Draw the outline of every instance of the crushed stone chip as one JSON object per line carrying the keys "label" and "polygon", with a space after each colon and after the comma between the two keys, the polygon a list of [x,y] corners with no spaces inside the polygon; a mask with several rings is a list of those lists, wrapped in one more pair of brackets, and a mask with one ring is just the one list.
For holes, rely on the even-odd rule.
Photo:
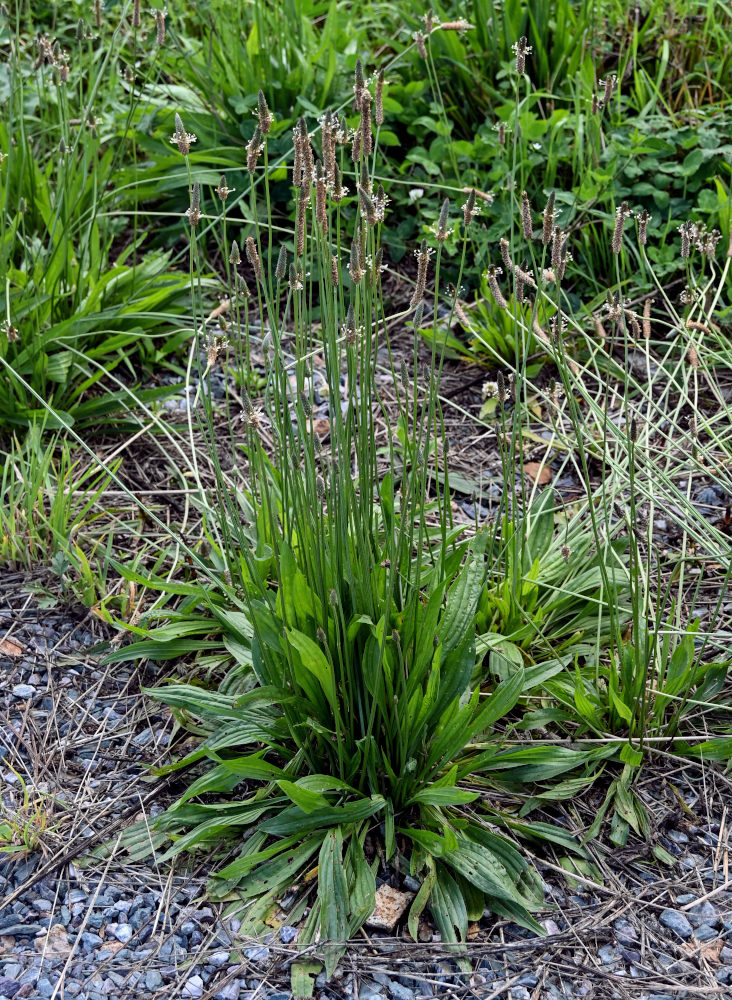
{"label": "crushed stone chip", "polygon": [[386,931],[392,931],[404,913],[414,897],[414,893],[408,893],[397,890],[388,885],[384,884],[377,888],[375,895],[375,907],[371,915],[366,922],[368,926]]}

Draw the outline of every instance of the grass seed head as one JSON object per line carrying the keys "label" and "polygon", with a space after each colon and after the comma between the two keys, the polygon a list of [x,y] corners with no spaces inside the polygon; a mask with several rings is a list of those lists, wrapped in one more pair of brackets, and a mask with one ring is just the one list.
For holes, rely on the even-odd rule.
{"label": "grass seed head", "polygon": [[166,36],[166,27],[165,23],[167,14],[167,8],[162,8],[155,11],[154,14],[156,25],[156,39],[157,45],[161,47],[164,45]]}
{"label": "grass seed head", "polygon": [[510,254],[510,243],[504,238],[499,239],[499,247],[504,270],[509,274],[513,272],[513,268],[514,266]]}
{"label": "grass seed head", "polygon": [[259,282],[263,284],[263,274],[261,262],[256,242],[253,236],[248,236],[245,243],[247,259],[252,267]]}
{"label": "grass seed head", "polygon": [[299,291],[303,289],[302,273],[298,265],[292,262],[289,267],[289,286],[292,291]]}
{"label": "grass seed head", "polygon": [[557,273],[561,267],[562,253],[562,247],[564,236],[563,229],[559,226],[555,226],[552,235],[551,258],[551,268]]}
{"label": "grass seed head", "polygon": [[354,239],[351,245],[350,258],[348,268],[351,279],[355,284],[359,284],[363,277],[364,272],[360,260],[360,240]]}
{"label": "grass seed head", "polygon": [[140,0],[134,0],[133,4],[133,8],[131,22],[133,29],[138,30],[141,26]]}
{"label": "grass seed head", "polygon": [[529,241],[533,239],[533,227],[531,217],[531,211],[530,204],[527,192],[524,190],[521,195],[521,208],[522,228],[524,237]]}
{"label": "grass seed head", "polygon": [[517,42],[512,47],[516,60],[516,72],[521,76],[525,71],[526,56],[532,53],[532,47],[528,45],[527,36],[521,36]]}
{"label": "grass seed head", "polygon": [[339,279],[339,272],[338,259],[336,255],[332,255],[331,260],[331,283],[334,288],[338,287],[340,282]]}
{"label": "grass seed head", "polygon": [[621,252],[623,239],[623,230],[626,219],[630,216],[631,212],[630,208],[627,202],[622,202],[620,206],[616,209],[614,229],[611,244],[611,249],[614,254],[618,254]]}
{"label": "grass seed head", "polygon": [[425,41],[425,36],[422,31],[415,31],[412,36],[420,55],[425,61],[427,58],[427,51]]}
{"label": "grass seed head", "polygon": [[361,113],[363,96],[365,88],[365,82],[362,62],[360,58],[357,58],[354,73],[354,84],[353,88],[354,96],[354,111]]}
{"label": "grass seed head", "polygon": [[375,96],[374,119],[377,126],[381,126],[384,121],[383,96],[384,81],[384,71],[382,67],[377,78],[375,90]]}
{"label": "grass seed head", "polygon": [[191,203],[189,208],[185,213],[192,228],[195,228],[201,219],[200,202],[200,183],[197,181],[193,183],[191,195]]}
{"label": "grass seed head", "polygon": [[418,268],[415,288],[410,303],[410,308],[416,308],[423,298],[425,293],[428,264],[431,251],[428,247],[426,240],[423,240],[421,246],[415,253]]}
{"label": "grass seed head", "polygon": [[266,135],[270,132],[272,124],[272,116],[268,107],[264,92],[260,89],[258,92],[258,101],[257,116],[262,135]]}
{"label": "grass seed head", "polygon": [[197,136],[192,133],[187,133],[184,127],[180,116],[177,112],[174,117],[174,122],[175,130],[170,139],[171,143],[177,145],[179,152],[187,157],[190,151],[190,146],[197,141]]}
{"label": "grass seed head", "polygon": [[466,201],[462,206],[464,220],[464,224],[467,229],[470,225],[474,217],[479,214],[479,208],[476,208],[476,193],[475,189],[471,189],[469,193]]}
{"label": "grass seed head", "polygon": [[438,242],[442,243],[446,241],[449,235],[449,219],[450,199],[446,198],[443,202],[441,208],[435,232],[435,235]]}
{"label": "grass seed head", "polygon": [[361,107],[361,112],[360,129],[362,149],[364,158],[370,156],[373,150],[373,138],[371,116],[371,93],[366,89],[363,93]]}
{"label": "grass seed head", "polygon": [[548,245],[552,238],[555,221],[555,192],[553,189],[549,194],[543,215],[542,242],[544,246]]}
{"label": "grass seed head", "polygon": [[327,236],[328,227],[327,210],[326,206],[327,198],[325,175],[324,169],[322,163],[318,162],[316,172],[315,194],[316,196],[316,219],[321,228],[323,236]]}
{"label": "grass seed head", "polygon": [[366,219],[367,223],[370,227],[374,227],[377,222],[377,216],[374,202],[367,190],[359,184],[358,190],[360,207],[362,214]]}
{"label": "grass seed head", "polygon": [[221,174],[219,184],[215,191],[222,203],[225,203],[228,197],[233,191],[233,189],[228,188],[225,174]]}
{"label": "grass seed head", "polygon": [[607,77],[604,81],[600,80],[599,84],[603,87],[603,93],[602,104],[603,108],[608,106],[612,99],[617,83],[617,76],[613,74]]}
{"label": "grass seed head", "polygon": [[647,227],[651,217],[647,210],[644,209],[636,216],[638,224],[638,240],[640,246],[647,246]]}
{"label": "grass seed head", "polygon": [[229,263],[233,266],[238,266],[241,262],[240,250],[237,241],[233,239],[232,243],[229,258]]}
{"label": "grass seed head", "polygon": [[283,281],[287,273],[287,249],[283,244],[279,251],[278,258],[275,270],[275,279],[279,282]]}
{"label": "grass seed head", "polygon": [[306,220],[306,210],[309,199],[309,186],[304,180],[299,188],[296,219],[295,250],[296,257],[300,257],[304,254],[305,246]]}
{"label": "grass seed head", "polygon": [[247,156],[247,170],[252,176],[257,168],[258,159],[263,149],[263,139],[261,127],[259,123],[256,124],[252,137],[246,148]]}
{"label": "grass seed head", "polygon": [[503,273],[502,269],[494,266],[489,266],[487,273],[487,283],[497,305],[502,309],[507,309],[507,302],[501,291],[498,281],[498,277]]}

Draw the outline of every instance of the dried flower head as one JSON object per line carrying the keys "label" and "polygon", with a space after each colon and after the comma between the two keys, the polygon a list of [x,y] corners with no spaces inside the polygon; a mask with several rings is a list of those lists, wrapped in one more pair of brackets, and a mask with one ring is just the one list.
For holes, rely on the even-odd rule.
{"label": "dried flower head", "polygon": [[327,182],[331,189],[334,183],[336,165],[336,137],[334,123],[334,118],[332,112],[328,109],[319,120],[321,127],[321,148],[323,163]]}
{"label": "dried flower head", "polygon": [[374,120],[377,126],[381,126],[384,121],[383,96],[383,90],[385,82],[383,67],[379,72],[376,83],[375,94]]}
{"label": "dried flower head", "polygon": [[461,32],[469,30],[474,30],[474,25],[465,20],[454,20],[456,21],[444,22],[436,26],[440,31],[452,31]]}
{"label": "dried flower head", "polygon": [[554,231],[555,219],[555,191],[551,190],[549,195],[543,213],[542,242],[545,247],[551,242]]}
{"label": "dried flower head", "polygon": [[216,363],[220,355],[228,346],[229,341],[218,335],[209,335],[207,342],[206,350],[207,360],[207,370],[210,370]]}
{"label": "dried flower head", "polygon": [[249,236],[246,240],[245,245],[247,258],[255,273],[257,280],[263,283],[263,274],[261,262],[256,242],[253,236]]}
{"label": "dried flower head", "polygon": [[722,235],[720,231],[716,229],[714,229],[709,232],[705,233],[704,241],[702,251],[707,258],[711,260],[715,257],[717,245]]}
{"label": "dried flower head", "polygon": [[338,259],[336,255],[332,255],[331,260],[331,283],[334,288],[338,287],[340,281],[339,272]]}
{"label": "dried flower head", "polygon": [[522,229],[524,237],[528,240],[533,240],[533,226],[531,216],[531,211],[528,193],[524,190],[521,195],[521,209]]}
{"label": "dried flower head", "polygon": [[328,223],[326,201],[327,203],[325,175],[324,169],[322,163],[318,162],[316,172],[315,195],[316,219],[321,228],[323,236],[327,236],[328,228]]}
{"label": "dried flower head", "polygon": [[191,195],[191,203],[189,208],[185,213],[192,228],[195,228],[201,218],[200,203],[200,186],[198,181],[193,183]]}
{"label": "dried flower head", "polygon": [[157,45],[161,47],[164,45],[166,36],[166,26],[167,8],[160,8],[152,11],[156,24],[156,39]]}
{"label": "dried flower head", "polygon": [[8,342],[11,343],[15,342],[19,340],[19,333],[18,328],[13,325],[10,321],[6,319],[0,323],[0,330],[2,330],[5,335]]}
{"label": "dried flower head", "polygon": [[618,254],[621,252],[623,239],[623,230],[625,221],[631,214],[631,210],[629,204],[625,201],[616,209],[614,229],[611,244],[611,249],[614,254]]}
{"label": "dried flower head", "polygon": [[499,247],[503,266],[507,274],[512,274],[514,266],[510,253],[510,245],[507,239],[501,238],[499,241]]}
{"label": "dried flower head", "polygon": [[306,210],[310,195],[309,186],[304,180],[298,192],[298,198],[296,220],[295,243],[295,253],[296,257],[300,257],[304,254],[305,246],[306,218]]}
{"label": "dried flower head", "polygon": [[425,36],[422,31],[417,30],[413,33],[412,37],[416,45],[418,51],[421,57],[426,60],[427,58],[427,53],[425,41]]}
{"label": "dried flower head", "polygon": [[557,273],[561,267],[562,255],[562,249],[564,238],[563,229],[559,226],[555,226],[553,232],[552,236],[551,255],[550,259],[552,269]]}
{"label": "dried flower head", "polygon": [[362,149],[364,157],[370,156],[373,150],[373,137],[371,117],[371,95],[368,90],[364,90],[362,99],[360,129]]}
{"label": "dried flower head", "polygon": [[496,394],[500,408],[501,406],[502,408],[510,397],[510,394],[507,389],[505,378],[502,371],[500,369],[497,373],[496,382],[497,389]]}
{"label": "dried flower head", "polygon": [[175,130],[169,141],[173,144],[176,144],[180,153],[186,157],[189,153],[191,144],[197,141],[196,135],[185,131],[180,115],[176,113],[174,118]]}
{"label": "dried flower head", "polygon": [[414,292],[410,301],[410,308],[415,309],[423,298],[426,286],[426,281],[429,259],[432,252],[428,246],[426,240],[423,240],[419,249],[414,252],[417,260],[417,275]]}
{"label": "dried flower head", "polygon": [[640,246],[647,246],[647,227],[651,217],[647,210],[644,209],[636,216],[638,224],[638,240]]}
{"label": "dried flower head", "polygon": [[140,0],[133,0],[133,7],[131,21],[132,28],[136,30],[140,28],[141,24]]}
{"label": "dried flower head", "polygon": [[503,272],[500,267],[490,266],[487,272],[487,282],[496,304],[502,309],[507,309],[507,301],[503,295],[498,282],[498,278]]}
{"label": "dried flower head", "polygon": [[643,335],[646,339],[650,338],[651,332],[651,311],[654,299],[649,297],[644,301],[642,329]]}

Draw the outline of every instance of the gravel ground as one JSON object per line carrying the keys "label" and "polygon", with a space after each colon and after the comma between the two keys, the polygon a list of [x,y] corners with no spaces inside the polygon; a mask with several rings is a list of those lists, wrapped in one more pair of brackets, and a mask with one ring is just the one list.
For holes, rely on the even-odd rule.
{"label": "gravel ground", "polygon": [[[240,938],[238,921],[205,900],[206,868],[131,863],[118,848],[118,836],[131,821],[153,817],[177,796],[172,781],[146,781],[146,766],[166,755],[173,724],[167,711],[141,698],[140,687],[154,680],[137,664],[102,667],[88,649],[107,636],[93,615],[61,607],[40,607],[36,597],[22,590],[22,579],[6,576],[0,588],[0,823],[12,819],[21,851],[0,855],[0,997],[89,998],[181,997],[232,1000],[288,1000],[289,967],[297,952],[297,929],[284,924],[260,943]],[[543,939],[489,915],[472,928],[467,950],[474,972],[461,977],[447,947],[427,923],[423,942],[367,930],[349,945],[333,980],[316,979],[314,996],[332,1000],[414,1000],[431,997],[508,998],[512,1000],[559,1000],[576,997],[656,999],[727,996],[732,993],[732,890],[728,874],[730,782],[719,771],[692,765],[648,773],[638,788],[655,820],[652,841],[676,857],[674,869],[659,867],[641,841],[621,851],[599,842],[592,850],[604,884],[571,887],[548,861],[538,861],[547,890],[547,908],[540,916],[548,933]],[[113,845],[107,858],[79,861],[101,840]],[[577,807],[580,813],[597,807],[592,797]],[[557,821],[571,822],[568,814],[556,813]]]}

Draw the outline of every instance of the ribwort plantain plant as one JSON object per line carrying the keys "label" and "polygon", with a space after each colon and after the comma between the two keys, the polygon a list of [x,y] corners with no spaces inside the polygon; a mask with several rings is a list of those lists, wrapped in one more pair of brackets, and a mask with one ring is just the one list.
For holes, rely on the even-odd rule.
{"label": "ribwort plantain plant", "polygon": [[[393,368],[381,280],[385,195],[374,188],[377,148],[368,160],[370,119],[363,76],[357,72],[360,141],[339,148],[338,178],[352,173],[354,194],[343,209],[340,180],[314,161],[312,138],[303,119],[295,129],[294,241],[284,248],[271,221],[265,132],[260,135],[264,156],[251,164],[253,217],[265,201],[268,221],[245,240],[255,290],[252,302],[263,328],[264,392],[259,400],[245,394],[235,439],[242,476],[233,481],[220,466],[209,398],[195,418],[207,439],[216,485],[203,504],[213,566],[222,583],[198,597],[211,617],[191,623],[189,634],[219,629],[236,663],[216,693],[194,684],[168,684],[150,692],[203,738],[197,750],[165,771],[197,763],[202,769],[180,800],[156,821],[153,844],[173,841],[162,859],[227,838],[239,843],[238,856],[214,875],[210,892],[233,902],[247,933],[258,933],[279,896],[294,886],[297,900],[288,919],[303,920],[299,941],[342,942],[357,931],[374,908],[377,868],[411,872],[423,881],[409,911],[408,926],[415,939],[420,915],[428,906],[446,942],[464,940],[469,920],[485,907],[541,933],[532,913],[542,899],[539,876],[492,818],[473,808],[479,794],[468,786],[494,754],[470,748],[518,703],[525,677],[521,663],[485,690],[473,679],[478,665],[475,618],[495,537],[489,529],[472,535],[453,522],[439,388],[442,358],[434,344],[427,370],[420,368],[415,338],[413,365]],[[425,241],[419,250],[420,273],[411,307],[422,316],[428,271],[433,263],[438,299],[441,249],[454,236],[449,201],[442,202],[434,255]],[[375,376],[386,361],[396,396],[399,426],[380,438],[379,419],[390,422]],[[248,343],[250,331],[228,331],[232,347]],[[328,399],[327,426],[313,416],[321,399]],[[198,260],[197,226],[188,225],[193,260]],[[233,244],[230,259],[235,275],[245,264]],[[332,972],[339,950],[325,948],[326,969]],[[334,155],[325,129],[323,162]],[[174,621],[157,638],[176,636]],[[305,877],[317,865],[317,883]]]}

